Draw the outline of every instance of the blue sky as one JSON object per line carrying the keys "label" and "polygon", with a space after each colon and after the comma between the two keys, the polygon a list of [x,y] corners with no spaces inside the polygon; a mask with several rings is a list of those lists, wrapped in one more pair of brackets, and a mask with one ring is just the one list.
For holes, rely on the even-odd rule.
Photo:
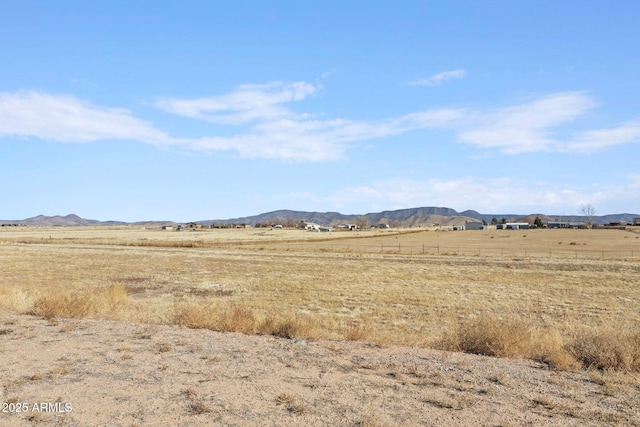
{"label": "blue sky", "polygon": [[593,204],[597,214],[640,212],[640,25],[640,1],[505,1],[299,2],[123,1],[93,2],[68,0],[5,2],[0,3],[0,178],[3,183],[0,219],[73,213],[96,220],[195,220],[231,218],[282,209],[358,214],[411,207],[439,206],[490,213],[580,214],[580,205]]}

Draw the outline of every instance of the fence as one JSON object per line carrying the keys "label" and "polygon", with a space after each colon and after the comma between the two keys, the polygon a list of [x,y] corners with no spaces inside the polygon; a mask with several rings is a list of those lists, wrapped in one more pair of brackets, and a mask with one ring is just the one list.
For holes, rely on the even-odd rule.
{"label": "fence", "polygon": [[443,246],[412,245],[368,244],[341,244],[334,241],[330,242],[283,243],[255,244],[256,248],[264,250],[285,251],[310,252],[345,253],[402,255],[449,256],[505,257],[512,258],[516,257],[537,258],[578,259],[621,260],[640,260],[640,248],[636,250],[605,250],[574,248],[509,247]]}

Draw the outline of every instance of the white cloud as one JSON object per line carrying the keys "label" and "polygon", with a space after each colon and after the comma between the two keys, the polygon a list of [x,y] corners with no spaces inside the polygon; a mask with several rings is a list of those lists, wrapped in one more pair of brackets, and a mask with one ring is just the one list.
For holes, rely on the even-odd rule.
{"label": "white cloud", "polygon": [[159,146],[174,146],[183,150],[198,152],[231,151],[245,158],[261,158],[308,162],[331,161],[344,158],[347,152],[360,142],[426,129],[449,130],[457,134],[459,141],[485,150],[497,150],[510,154],[544,151],[592,152],[613,146],[640,141],[640,122],[630,122],[609,128],[574,132],[563,130],[567,124],[595,108],[596,102],[583,92],[567,92],[550,94],[521,104],[490,110],[451,108],[435,108],[380,120],[356,121],[342,118],[320,119],[321,115],[295,112],[286,104],[302,100],[318,92],[321,88],[304,82],[288,83],[274,82],[262,85],[243,85],[233,92],[215,97],[192,99],[164,99],[157,101],[156,106],[170,113],[223,125],[238,131],[231,136],[207,135],[201,137],[183,138],[170,135],[148,122],[137,118],[128,110],[99,106],[69,95],[54,95],[35,91],[10,93],[0,93],[0,135],[36,137],[46,140],[70,142],[85,142],[114,139],[138,141]]}
{"label": "white cloud", "polygon": [[428,86],[432,87],[441,85],[447,81],[455,79],[461,79],[467,77],[467,72],[463,69],[457,69],[455,70],[442,72],[429,77],[416,80],[409,82],[408,85],[413,86]]}
{"label": "white cloud", "polygon": [[616,127],[605,129],[593,130],[580,133],[574,136],[572,140],[567,145],[568,149],[579,152],[591,152],[600,151],[613,146],[640,142],[640,121],[636,121],[622,124]]}
{"label": "white cloud", "polygon": [[128,110],[100,107],[67,95],[54,95],[33,91],[12,93],[0,93],[0,135],[18,135],[64,142],[88,142],[109,139],[130,139],[158,145],[174,144],[176,141],[147,122],[133,117]]}
{"label": "white cloud", "polygon": [[296,113],[285,107],[286,103],[302,100],[318,91],[320,87],[301,82],[290,84],[276,82],[262,85],[244,85],[231,93],[215,97],[194,99],[162,99],[155,104],[165,111],[188,117],[201,119],[220,124],[233,125],[245,125],[241,132],[231,137],[206,137],[186,141],[186,145],[191,149],[198,151],[234,150],[242,157],[276,158],[290,160],[314,161],[340,160],[353,142],[396,135],[413,130],[442,127],[463,116],[462,110],[446,109],[429,110],[380,121],[354,121],[346,119],[318,119],[316,114]]}
{"label": "white cloud", "polygon": [[215,123],[234,125],[249,123],[258,120],[270,120],[294,116],[294,113],[282,106],[282,104],[293,101],[299,101],[318,91],[320,87],[304,82],[287,83],[279,82],[272,82],[267,84],[257,85],[242,85],[234,92],[224,95],[212,97],[193,99],[162,98],[156,101],[155,105],[161,109],[176,115],[205,120]]}
{"label": "white cloud", "polygon": [[526,103],[485,112],[481,111],[473,112],[459,128],[459,137],[461,141],[481,148],[498,149],[506,153],[513,154],[542,151],[565,151],[568,143],[554,137],[554,131],[559,126],[574,120],[594,108],[596,104],[594,100],[582,92],[566,92],[547,95]]}

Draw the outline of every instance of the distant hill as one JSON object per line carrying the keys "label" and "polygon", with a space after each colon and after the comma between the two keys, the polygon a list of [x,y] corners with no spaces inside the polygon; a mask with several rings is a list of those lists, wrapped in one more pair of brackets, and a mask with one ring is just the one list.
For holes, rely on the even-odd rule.
{"label": "distant hill", "polygon": [[439,207],[423,207],[357,215],[353,214],[349,215],[333,212],[312,212],[288,210],[280,210],[252,216],[220,220],[206,220],[198,222],[206,225],[215,224],[251,224],[252,226],[278,223],[283,224],[294,225],[301,221],[325,225],[336,225],[340,223],[365,223],[369,225],[380,224],[388,224],[394,227],[430,226],[435,224],[446,225],[462,225],[467,221],[473,221],[474,218],[464,216],[452,209]]}
{"label": "distant hill", "polygon": [[[358,215],[354,214],[342,214],[338,212],[312,212],[289,210],[278,210],[257,215],[230,219],[206,220],[196,221],[204,225],[218,224],[222,225],[233,224],[268,225],[272,224],[295,225],[301,221],[323,225],[336,225],[340,223],[355,223],[371,225],[382,224],[388,224],[393,227],[411,227],[439,225],[447,226],[462,225],[467,221],[485,221],[489,224],[494,217],[498,220],[533,222],[537,216],[545,223],[551,220],[582,221],[586,219],[582,216],[548,215],[542,213],[525,215],[515,214],[482,214],[474,210],[459,212],[453,209],[444,207],[419,207]],[[131,223],[119,221],[101,221],[83,218],[74,214],[63,216],[50,216],[40,215],[22,220],[0,220],[0,224],[20,224],[30,226],[67,226],[132,225],[147,226],[176,225],[174,221],[142,221]],[[599,216],[593,218],[594,224],[606,224],[623,221],[632,223],[633,218],[639,218],[639,214],[624,213]]]}
{"label": "distant hill", "polygon": [[81,218],[80,216],[74,214],[70,214],[65,216],[50,216],[40,215],[22,220],[14,221],[0,221],[2,223],[16,223],[28,226],[79,226],[102,225],[126,225],[126,222],[112,221],[101,221]]}

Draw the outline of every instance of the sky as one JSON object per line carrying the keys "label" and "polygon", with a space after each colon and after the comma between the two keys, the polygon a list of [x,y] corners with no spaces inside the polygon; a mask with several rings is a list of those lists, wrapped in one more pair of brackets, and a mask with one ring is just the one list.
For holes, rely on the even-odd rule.
{"label": "sky", "polygon": [[415,207],[434,206],[491,213],[579,215],[582,206],[591,205],[597,214],[640,213],[640,4],[637,0],[443,1],[206,1],[0,1],[0,180],[3,184],[0,209],[1,219],[22,219],[38,215],[76,214],[89,219],[129,221],[160,220],[186,221],[243,217],[281,209],[359,214]]}

